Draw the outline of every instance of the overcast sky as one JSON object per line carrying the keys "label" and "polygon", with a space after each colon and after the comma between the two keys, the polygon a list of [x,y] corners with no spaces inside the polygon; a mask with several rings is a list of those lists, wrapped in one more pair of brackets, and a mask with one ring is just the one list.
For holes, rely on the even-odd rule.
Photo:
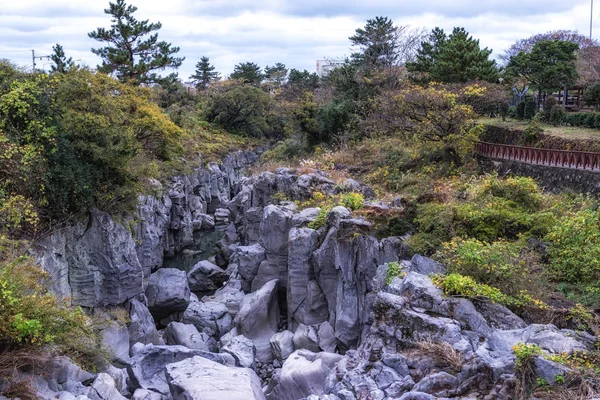
{"label": "overcast sky", "polygon": [[[181,48],[180,55],[187,57],[179,71],[181,79],[187,80],[200,56],[208,56],[219,71],[226,76],[238,62],[253,61],[262,66],[282,62],[291,68],[315,70],[315,60],[323,58],[344,57],[350,53],[348,37],[369,18],[380,15],[391,17],[396,24],[431,29],[437,26],[449,31],[455,26],[464,26],[484,46],[493,49],[496,56],[516,40],[535,34],[557,29],[577,30],[589,35],[590,0],[409,0],[166,0],[137,0],[130,2],[139,8],[135,15],[139,19],[148,19],[152,22],[160,21],[163,25],[159,37]],[[100,44],[87,37],[87,33],[100,26],[109,27],[111,18],[103,13],[109,2],[102,0],[2,0],[0,11],[0,58],[7,58],[21,65],[31,66],[31,48],[41,55],[50,54],[52,45],[56,43],[62,44],[68,56],[90,66],[96,66],[99,60],[89,51]],[[600,1],[597,1],[594,17],[594,37],[600,37]],[[38,66],[49,67],[48,61],[38,61]]]}

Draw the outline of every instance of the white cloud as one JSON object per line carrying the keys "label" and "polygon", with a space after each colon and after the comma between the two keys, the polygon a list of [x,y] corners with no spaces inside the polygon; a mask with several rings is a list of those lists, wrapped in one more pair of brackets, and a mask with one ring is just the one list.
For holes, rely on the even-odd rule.
{"label": "white cloud", "polygon": [[[236,63],[250,60],[262,66],[284,61],[288,67],[313,70],[316,58],[344,56],[350,54],[348,37],[370,17],[377,15],[388,15],[398,24],[430,28],[439,26],[448,31],[454,26],[463,26],[485,46],[494,49],[496,55],[517,39],[554,29],[569,29],[587,33],[589,21],[589,0],[578,0],[570,2],[550,0],[461,1],[431,0],[427,2],[379,0],[365,1],[343,0],[268,0],[260,2],[253,0],[172,0],[167,3],[155,0],[136,1],[138,7],[137,18],[163,22],[159,37],[181,48],[181,54],[187,58],[179,72],[184,80],[192,73],[195,63],[201,56],[208,55],[219,71],[228,75]],[[0,11],[0,58],[9,58],[22,65],[31,65],[31,48],[41,55],[50,54],[52,45],[60,42],[69,56],[93,66],[99,61],[88,49],[100,45],[87,37],[87,33],[99,26],[109,26],[110,20],[102,11],[109,3],[104,0],[55,0],[51,2],[36,0],[23,0],[3,5]]]}

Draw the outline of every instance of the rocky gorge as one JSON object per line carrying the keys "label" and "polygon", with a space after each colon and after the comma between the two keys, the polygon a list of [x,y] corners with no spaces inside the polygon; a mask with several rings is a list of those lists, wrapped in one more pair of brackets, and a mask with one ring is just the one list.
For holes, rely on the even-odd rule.
{"label": "rocky gorge", "polygon": [[[140,196],[137,214],[118,221],[107,213],[92,209],[87,220],[70,225],[37,242],[33,255],[52,277],[52,293],[91,312],[119,309],[127,315],[126,321],[109,322],[100,332],[112,363],[105,371],[86,372],[66,358],[56,358],[53,370],[31,377],[40,398],[111,400],[197,399],[346,400],[514,399],[519,388],[513,347],[519,343],[538,345],[546,355],[592,350],[597,339],[588,333],[528,323],[503,306],[484,299],[448,298],[432,281],[430,275],[445,272],[445,266],[409,251],[402,237],[376,238],[371,232],[371,223],[341,206],[331,209],[321,227],[310,224],[320,216],[320,209],[298,207],[315,192],[334,193],[345,190],[362,192],[374,207],[385,209],[395,206],[376,202],[370,188],[350,178],[339,186],[321,171],[304,172],[286,168],[246,176],[247,167],[258,159],[255,153],[239,151],[188,176],[173,178],[160,196]],[[537,354],[533,363],[535,375],[550,383],[569,372],[569,367]],[[398,275],[389,273],[391,264],[401,266]]]}

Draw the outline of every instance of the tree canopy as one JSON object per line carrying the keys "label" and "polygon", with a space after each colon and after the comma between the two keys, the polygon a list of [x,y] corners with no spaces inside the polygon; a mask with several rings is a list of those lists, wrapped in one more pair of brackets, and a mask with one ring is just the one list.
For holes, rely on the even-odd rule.
{"label": "tree canopy", "polygon": [[472,38],[464,28],[456,27],[449,36],[440,28],[433,29],[427,40],[423,42],[414,62],[410,62],[405,65],[415,81],[423,83],[431,82],[452,83],[462,83],[474,80],[482,80],[493,82],[498,80],[498,70],[495,61],[489,58],[492,50],[486,48],[481,49],[478,40]]}
{"label": "tree canopy", "polygon": [[257,86],[263,81],[264,75],[260,67],[256,64],[252,62],[243,62],[235,66],[233,72],[230,76],[230,78],[242,81],[244,83],[251,84]]}
{"label": "tree canopy", "polygon": [[566,85],[574,83],[577,78],[577,72],[575,63],[576,59],[576,52],[579,47],[577,44],[571,42],[556,40],[548,40],[538,42],[534,45],[529,53],[521,52],[517,55],[511,58],[506,68],[506,75],[510,77],[520,77],[536,88],[537,88],[539,93],[545,90],[560,88]]}
{"label": "tree canopy", "polygon": [[70,68],[74,65],[73,61],[71,57],[67,58],[64,52],[63,48],[60,44],[56,44],[56,45],[52,47],[54,53],[49,57],[53,61],[53,65],[51,67],[51,72],[55,72],[64,73]]}
{"label": "tree canopy", "polygon": [[220,74],[215,71],[215,67],[210,64],[208,57],[203,56],[200,60],[195,67],[195,73],[189,77],[195,84],[197,89],[203,90],[207,88],[210,84],[220,79]]}
{"label": "tree canopy", "polygon": [[132,15],[137,11],[137,7],[126,4],[125,0],[118,0],[114,3],[109,3],[109,8],[103,11],[111,17],[112,24],[109,29],[101,28],[89,33],[89,37],[98,41],[107,43],[107,46],[91,50],[92,52],[102,58],[102,64],[98,66],[98,71],[114,75],[121,81],[136,85],[143,84],[159,83],[162,79],[157,72],[170,68],[177,69],[182,63],[184,58],[174,56],[181,49],[163,41],[159,41],[157,32],[162,26],[161,22],[151,23],[147,20],[139,21]]}

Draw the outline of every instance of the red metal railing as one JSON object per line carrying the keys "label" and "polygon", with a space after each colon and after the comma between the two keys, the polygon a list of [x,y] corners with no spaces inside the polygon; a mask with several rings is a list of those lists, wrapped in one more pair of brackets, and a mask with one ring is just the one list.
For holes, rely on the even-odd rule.
{"label": "red metal railing", "polygon": [[527,163],[562,167],[575,169],[596,170],[600,171],[600,153],[549,149],[537,148],[482,142],[478,142],[477,147],[477,154],[491,158],[512,160]]}

